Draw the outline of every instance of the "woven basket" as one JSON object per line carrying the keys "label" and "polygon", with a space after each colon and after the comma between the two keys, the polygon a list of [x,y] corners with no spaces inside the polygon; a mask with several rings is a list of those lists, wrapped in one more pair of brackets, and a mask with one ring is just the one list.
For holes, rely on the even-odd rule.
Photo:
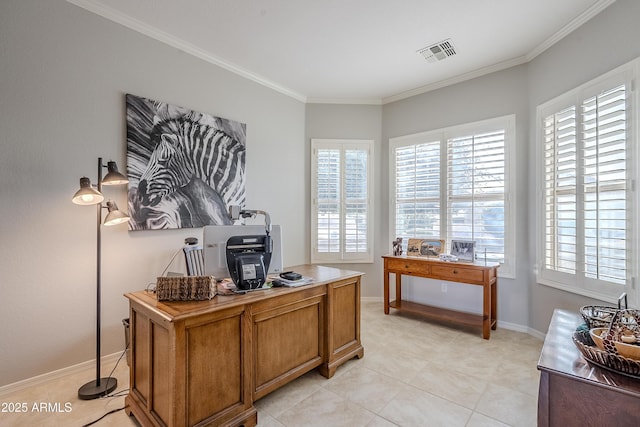
{"label": "woven basket", "polygon": [[584,306],[580,309],[580,313],[585,321],[589,329],[601,327],[608,328],[614,316],[618,310],[614,307],[588,305],[590,306]]}
{"label": "woven basket", "polygon": [[585,321],[589,329],[596,328],[609,328],[614,318],[619,311],[623,309],[622,305],[624,301],[624,309],[628,309],[628,301],[626,292],[622,292],[618,299],[618,307],[590,305],[584,306],[580,309],[580,313]]}
{"label": "woven basket", "polygon": [[185,277],[158,277],[156,285],[156,293],[158,301],[181,301],[204,300],[211,300],[216,294],[217,287],[213,276],[187,276]]}
{"label": "woven basket", "polygon": [[595,346],[589,334],[588,330],[575,331],[572,337],[575,345],[588,362],[611,371],[635,378],[640,379],[640,361],[626,358],[617,354],[613,354],[599,349]]}

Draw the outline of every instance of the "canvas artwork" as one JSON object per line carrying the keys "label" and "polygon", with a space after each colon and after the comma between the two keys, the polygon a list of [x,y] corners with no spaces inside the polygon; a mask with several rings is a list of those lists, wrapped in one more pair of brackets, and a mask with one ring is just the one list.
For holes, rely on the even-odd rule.
{"label": "canvas artwork", "polygon": [[126,99],[127,133],[127,169],[129,181],[128,196],[129,230],[190,228],[208,225],[224,225],[233,224],[227,212],[230,205],[244,206],[245,194],[246,124],[183,108],[162,102],[127,94]]}

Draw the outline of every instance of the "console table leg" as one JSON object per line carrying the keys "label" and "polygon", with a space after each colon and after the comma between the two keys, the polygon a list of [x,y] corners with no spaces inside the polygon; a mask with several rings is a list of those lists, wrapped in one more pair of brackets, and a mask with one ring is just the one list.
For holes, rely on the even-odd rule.
{"label": "console table leg", "polygon": [[497,290],[498,282],[497,277],[495,281],[491,287],[492,288],[491,295],[491,319],[492,329],[495,330],[497,329]]}
{"label": "console table leg", "polygon": [[490,337],[490,331],[492,327],[492,288],[491,284],[485,281],[483,288],[483,338],[488,340]]}
{"label": "console table leg", "polygon": [[389,272],[385,270],[383,279],[384,281],[384,313],[388,315],[389,313]]}
{"label": "console table leg", "polygon": [[402,275],[399,273],[395,273],[396,281],[396,307],[401,307],[402,295],[402,285],[401,287]]}

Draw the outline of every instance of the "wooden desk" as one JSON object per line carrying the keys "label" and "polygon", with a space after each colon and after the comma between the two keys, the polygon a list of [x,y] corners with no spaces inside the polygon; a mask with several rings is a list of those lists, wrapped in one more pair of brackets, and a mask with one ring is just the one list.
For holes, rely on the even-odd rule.
{"label": "wooden desk", "polygon": [[[399,256],[383,256],[384,262],[384,314],[389,314],[389,307],[402,311],[418,314],[438,320],[451,321],[471,325],[482,325],[483,338],[490,339],[490,329],[497,329],[497,273],[498,263],[491,263],[487,265],[475,263],[459,263],[445,262],[432,258],[426,258]],[[402,275],[444,280],[473,285],[483,286],[483,315],[456,311],[420,304],[402,299]],[[389,302],[389,276],[392,272],[396,276],[396,300]]]}
{"label": "wooden desk", "polygon": [[640,425],[640,380],[632,378],[591,365],[583,357],[572,341],[572,335],[578,325],[585,323],[579,314],[563,310],[555,310],[545,340],[537,367],[540,371],[540,380],[538,400],[538,427],[555,426],[578,426],[619,427]]}
{"label": "wooden desk", "polygon": [[177,427],[199,425],[256,426],[257,414],[252,402],[313,369],[319,368],[321,374],[330,379],[337,367],[353,357],[363,358],[364,352],[360,339],[360,280],[363,273],[320,266],[291,266],[295,271],[315,279],[314,284],[293,288],[276,288],[251,292],[245,295],[217,296],[209,301],[159,302],[153,293],[142,291],[125,294],[130,302],[130,391],[125,400],[127,414],[134,415],[141,425]]}

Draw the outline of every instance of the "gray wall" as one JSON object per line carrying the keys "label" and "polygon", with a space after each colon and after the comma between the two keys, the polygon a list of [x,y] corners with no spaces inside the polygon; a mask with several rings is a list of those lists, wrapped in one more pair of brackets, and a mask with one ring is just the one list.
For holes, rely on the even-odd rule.
{"label": "gray wall", "polygon": [[[526,196],[528,170],[529,166],[527,161],[528,131],[527,76],[526,66],[519,66],[386,105],[383,110],[383,150],[385,157],[382,167],[383,205],[389,206],[388,176],[389,138],[458,125],[511,114],[516,114],[516,161],[517,181],[514,193],[517,199],[517,236],[524,236],[528,229],[529,213],[528,200]],[[498,289],[498,317],[500,322],[515,329],[525,330],[528,323],[529,299],[529,278],[526,273],[528,260],[527,239],[517,238],[516,279],[500,279]],[[442,293],[438,281],[412,278],[406,280],[408,285],[405,293],[408,299],[477,313],[482,311],[482,293],[479,287],[450,283],[446,294]],[[380,235],[384,238],[389,235],[389,208],[381,212],[383,226]]]}
{"label": "gray wall", "polygon": [[[591,20],[529,63],[528,95],[530,122],[535,123],[536,107],[551,99],[640,56],[640,26],[638,22],[640,15],[640,3],[636,0],[618,0]],[[611,305],[602,302],[538,284],[532,279],[530,304],[531,312],[529,323],[532,329],[545,332],[554,309],[561,308],[577,311],[582,305]],[[532,271],[536,263],[535,250],[536,225],[532,220],[529,225],[529,267]],[[532,125],[529,130],[530,142],[528,156],[532,159],[536,159],[536,128]],[[527,190],[530,206],[535,207],[535,183],[532,179]],[[636,119],[640,116],[635,111]]]}
{"label": "gray wall", "polygon": [[[362,139],[374,141],[374,160],[373,164],[374,190],[374,264],[341,264],[332,266],[364,272],[361,292],[363,297],[382,297],[382,273],[381,256],[390,252],[390,244],[380,230],[384,228],[380,212],[384,210],[381,206],[382,200],[380,190],[385,184],[380,177],[381,165],[386,159],[386,153],[381,148],[381,128],[382,106],[359,105],[308,104],[306,116],[306,134],[307,162],[310,162],[310,154],[311,139],[319,138],[336,139]],[[306,182],[308,190],[305,202],[305,206],[310,206],[310,195],[311,189],[310,176],[306,176]],[[310,247],[307,253],[310,260]],[[309,221],[306,226],[311,226]]]}
{"label": "gray wall", "polygon": [[[83,207],[70,203],[82,175],[97,180],[97,157],[118,161],[121,170],[126,170],[126,139],[124,93],[132,93],[247,123],[247,207],[269,211],[274,224],[283,224],[284,264],[293,265],[308,262],[308,205],[302,203],[309,189],[304,180],[290,178],[308,176],[304,104],[132,31],[61,0],[35,1],[0,1],[0,215],[0,270],[2,274],[0,293],[0,386],[95,358],[95,207]],[[128,316],[128,302],[122,295],[129,291],[143,289],[157,278],[187,236],[202,237],[202,229],[128,232],[126,225],[103,229],[102,253],[103,257],[103,356],[121,351],[124,346],[122,319]],[[104,192],[126,207],[126,189],[106,188]],[[298,201],[294,211],[280,197]]]}

